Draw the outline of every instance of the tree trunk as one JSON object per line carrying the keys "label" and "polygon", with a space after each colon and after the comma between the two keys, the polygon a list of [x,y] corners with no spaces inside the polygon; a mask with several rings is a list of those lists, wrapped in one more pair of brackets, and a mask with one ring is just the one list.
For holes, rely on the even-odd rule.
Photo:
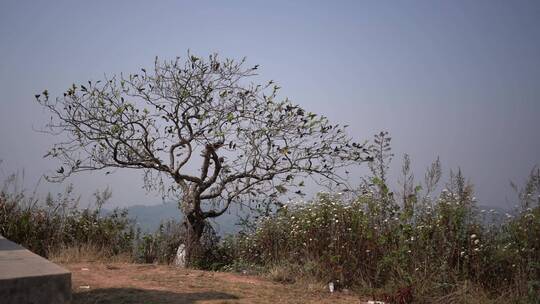
{"label": "tree trunk", "polygon": [[191,267],[196,265],[197,261],[201,258],[204,253],[204,249],[201,243],[201,239],[204,231],[205,225],[205,221],[201,211],[193,210],[186,214],[186,218],[185,222],[186,226],[185,249],[185,267]]}

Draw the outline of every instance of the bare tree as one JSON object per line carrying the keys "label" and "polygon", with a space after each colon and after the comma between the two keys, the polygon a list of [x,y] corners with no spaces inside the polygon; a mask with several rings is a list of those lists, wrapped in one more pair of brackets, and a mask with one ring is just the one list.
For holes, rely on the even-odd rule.
{"label": "bare tree", "polygon": [[403,160],[401,173],[402,175],[400,180],[398,180],[398,184],[400,184],[401,188],[401,195],[403,206],[403,210],[408,214],[412,216],[412,214],[414,207],[414,203],[416,202],[417,192],[414,186],[414,176],[411,169],[411,160],[409,155],[405,153],[403,156]]}
{"label": "bare tree", "polygon": [[371,172],[375,178],[379,179],[382,184],[387,184],[387,177],[389,166],[394,155],[391,152],[391,137],[389,137],[389,133],[386,131],[382,131],[374,135],[373,145],[372,143],[369,148],[373,155],[374,161],[368,164]]}
{"label": "bare tree", "polygon": [[[47,91],[35,96],[38,102],[52,113],[51,121],[44,130],[65,139],[53,145],[47,155],[61,160],[61,167],[48,179],[60,182],[73,173],[111,168],[129,168],[146,170],[145,185],[165,192],[172,191],[179,193],[179,206],[185,215],[188,229],[188,260],[199,242],[205,226],[205,219],[221,216],[230,205],[260,194],[276,196],[300,185],[307,176],[341,185],[344,181],[338,169],[365,161],[369,157],[364,143],[355,143],[345,134],[345,128],[330,123],[327,118],[306,111],[288,100],[277,100],[278,86],[271,81],[264,84],[249,82],[259,66],[246,67],[245,61],[222,60],[215,54],[204,60],[189,54],[186,60],[161,61],[156,58],[153,72],[141,68],[141,73],[117,76],[101,81],[72,86],[61,96],[52,101]],[[161,181],[164,176],[173,181],[168,188]]]}

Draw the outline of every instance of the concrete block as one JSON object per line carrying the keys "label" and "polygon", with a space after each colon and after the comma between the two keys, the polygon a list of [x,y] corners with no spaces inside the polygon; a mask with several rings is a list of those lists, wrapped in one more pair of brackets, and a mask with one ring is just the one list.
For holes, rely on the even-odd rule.
{"label": "concrete block", "polygon": [[5,304],[62,304],[71,302],[71,273],[63,268],[47,260],[12,242],[1,236],[0,237],[0,303]]}

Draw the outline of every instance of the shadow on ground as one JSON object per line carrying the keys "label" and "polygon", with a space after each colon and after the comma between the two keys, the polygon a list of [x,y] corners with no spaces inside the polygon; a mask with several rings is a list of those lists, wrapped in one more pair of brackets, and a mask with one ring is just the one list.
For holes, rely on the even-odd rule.
{"label": "shadow on ground", "polygon": [[199,303],[199,301],[220,300],[234,300],[239,298],[237,296],[220,292],[205,292],[183,293],[178,293],[167,291],[154,290],[131,288],[107,288],[103,289],[99,289],[83,292],[73,293],[73,304],[121,304],[136,303],[145,304],[184,304]]}

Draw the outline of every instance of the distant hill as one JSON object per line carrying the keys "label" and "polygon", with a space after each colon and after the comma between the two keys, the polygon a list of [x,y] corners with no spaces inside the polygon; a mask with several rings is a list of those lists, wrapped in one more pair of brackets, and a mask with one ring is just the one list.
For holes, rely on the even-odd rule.
{"label": "distant hill", "polygon": [[[170,202],[156,205],[135,205],[127,208],[130,217],[134,219],[138,227],[145,232],[153,232],[159,228],[160,223],[170,220],[181,220],[183,216],[176,203]],[[245,210],[239,210],[236,206],[231,206],[229,211],[211,222],[216,231],[220,235],[231,234],[239,231],[240,227],[236,225],[239,219],[238,215],[244,216],[247,214]]]}

